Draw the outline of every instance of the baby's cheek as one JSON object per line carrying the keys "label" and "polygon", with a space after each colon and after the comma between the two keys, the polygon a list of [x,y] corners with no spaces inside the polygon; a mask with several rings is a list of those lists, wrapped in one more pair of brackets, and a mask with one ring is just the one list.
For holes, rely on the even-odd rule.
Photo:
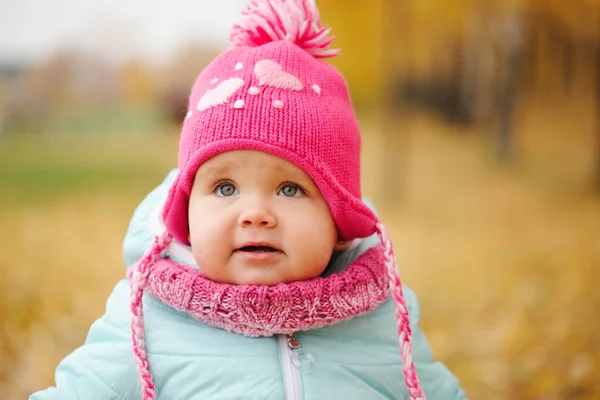
{"label": "baby's cheek", "polygon": [[304,247],[304,251],[302,252],[304,260],[303,261],[306,270],[314,271],[316,276],[320,275],[325,270],[331,259],[333,252],[333,245],[328,242],[325,238],[312,235],[312,241]]}

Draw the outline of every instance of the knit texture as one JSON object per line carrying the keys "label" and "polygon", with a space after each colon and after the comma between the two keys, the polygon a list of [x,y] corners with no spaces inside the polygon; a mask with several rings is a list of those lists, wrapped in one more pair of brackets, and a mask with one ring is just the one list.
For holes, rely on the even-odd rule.
{"label": "knit texture", "polygon": [[[309,280],[271,286],[221,284],[211,281],[198,270],[165,258],[155,257],[147,279],[146,290],[162,302],[179,311],[187,313],[198,321],[233,332],[253,337],[280,334],[290,334],[334,324],[371,311],[383,303],[391,295],[385,266],[383,245],[368,251],[362,255],[345,271],[326,278],[319,277]],[[139,267],[135,266],[130,269],[129,275],[134,275]]]}

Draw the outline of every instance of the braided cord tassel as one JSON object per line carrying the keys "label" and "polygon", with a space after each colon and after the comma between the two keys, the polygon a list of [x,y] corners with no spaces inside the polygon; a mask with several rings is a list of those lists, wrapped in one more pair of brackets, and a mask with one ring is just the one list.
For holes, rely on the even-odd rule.
{"label": "braided cord tassel", "polygon": [[158,257],[171,241],[171,237],[166,233],[159,237],[155,237],[153,244],[138,263],[130,268],[128,272],[128,277],[130,281],[131,293],[130,309],[131,311],[131,327],[134,356],[142,387],[142,400],[156,400],[155,388],[149,364],[145,341],[145,336],[143,314],[143,295],[152,262],[157,257]]}
{"label": "braided cord tassel", "polygon": [[393,296],[396,309],[395,314],[399,338],[400,351],[403,365],[403,370],[405,377],[405,382],[407,386],[407,390],[411,400],[424,400],[426,399],[416,372],[413,360],[411,337],[411,330],[409,320],[409,316],[402,290],[402,285],[398,275],[392,243],[383,224],[378,223],[375,228],[384,247],[385,262],[388,274],[391,292]]}

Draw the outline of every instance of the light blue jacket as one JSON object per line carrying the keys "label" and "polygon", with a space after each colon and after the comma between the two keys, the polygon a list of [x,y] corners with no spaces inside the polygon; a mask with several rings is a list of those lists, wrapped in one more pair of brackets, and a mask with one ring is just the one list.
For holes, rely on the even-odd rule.
{"label": "light blue jacket", "polygon": [[[205,325],[161,303],[151,295],[145,294],[144,303],[146,338],[150,364],[159,399],[173,400],[182,399],[271,399],[275,400],[326,399],[363,400],[408,399],[403,376],[394,316],[394,304],[389,300],[372,312],[341,324],[296,334],[302,346],[299,351],[290,350],[284,337],[250,338]],[[140,385],[134,361],[130,334],[129,283],[124,278],[115,287],[107,302],[106,313],[91,326],[85,344],[67,356],[56,369],[56,386],[33,394],[29,400],[70,399],[141,399]],[[442,364],[433,362],[430,347],[418,326],[419,310],[415,295],[409,288],[403,288],[411,319],[414,363],[428,400],[458,400],[466,398],[457,380]],[[174,170],[136,209],[124,242],[124,256],[127,266],[136,262],[151,242],[153,235],[149,226],[152,211],[160,206],[175,175]],[[361,245],[346,252],[333,262],[326,273],[333,273],[344,269],[364,251],[378,243],[376,236],[362,241]]]}

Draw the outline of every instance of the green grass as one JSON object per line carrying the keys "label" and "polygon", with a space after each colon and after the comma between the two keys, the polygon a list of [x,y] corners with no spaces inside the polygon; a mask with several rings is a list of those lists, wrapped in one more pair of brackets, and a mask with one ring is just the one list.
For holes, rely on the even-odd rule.
{"label": "green grass", "polygon": [[72,134],[29,136],[19,137],[0,143],[0,203],[9,204],[45,202],[51,199],[60,199],[80,193],[137,192],[142,188],[147,189],[155,186],[170,169],[176,166],[177,142],[177,135],[167,128],[163,132],[144,134],[112,134],[76,135]]}
{"label": "green grass", "polygon": [[158,166],[154,167],[146,165],[88,165],[76,166],[34,162],[30,163],[14,164],[9,166],[0,164],[0,186],[3,192],[2,202],[6,203],[19,202],[42,202],[72,195],[81,192],[98,192],[105,191],[108,187],[112,191],[129,191],[141,187],[147,187],[158,182],[161,176],[165,176],[166,170]]}
{"label": "green grass", "polygon": [[75,108],[71,107],[65,110],[57,109],[47,116],[25,121],[12,127],[9,134],[20,137],[24,134],[45,135],[84,135],[111,134],[130,135],[155,131],[159,127],[164,127],[167,122],[167,116],[164,110],[154,105],[138,106],[123,106],[119,105],[99,107],[83,106]]}

